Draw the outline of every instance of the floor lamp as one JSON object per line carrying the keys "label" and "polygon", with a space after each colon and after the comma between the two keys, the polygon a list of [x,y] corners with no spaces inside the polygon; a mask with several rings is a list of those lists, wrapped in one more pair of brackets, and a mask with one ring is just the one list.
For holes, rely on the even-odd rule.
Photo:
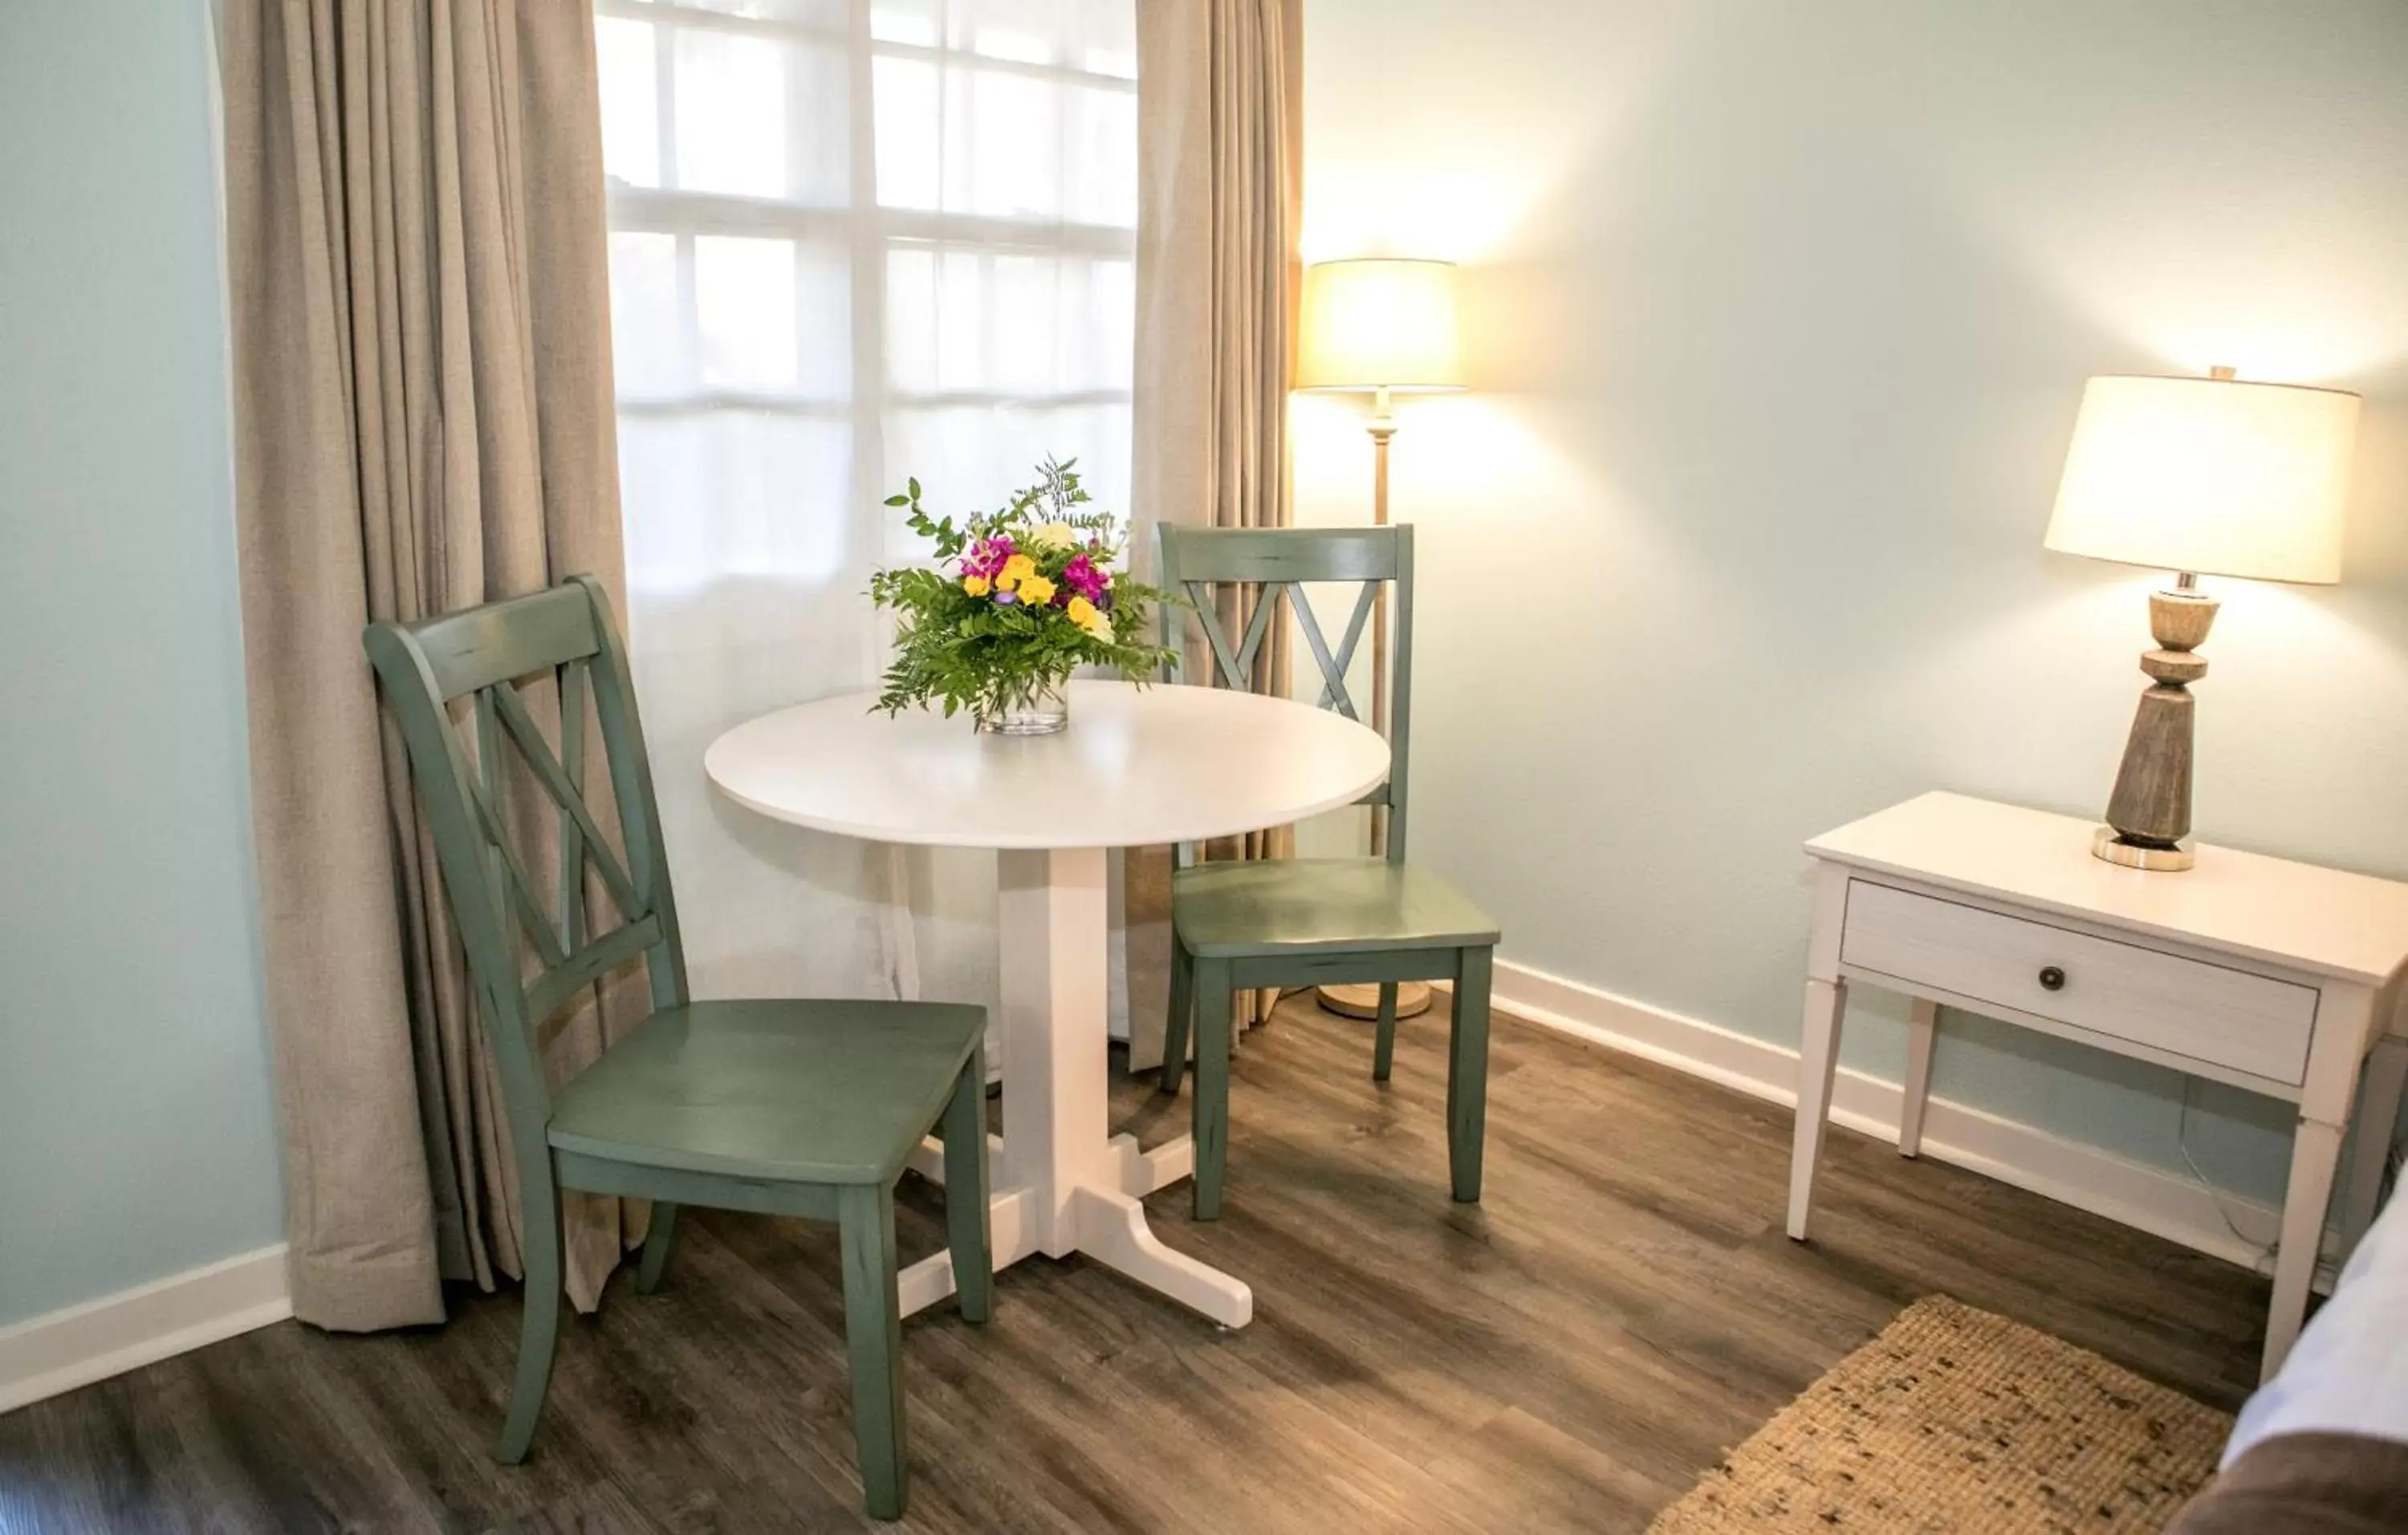
{"label": "floor lamp", "polygon": [[[1374,449],[1373,523],[1383,526],[1389,522],[1389,446],[1398,425],[1391,409],[1394,394],[1454,391],[1464,388],[1457,338],[1455,266],[1447,262],[1400,259],[1354,259],[1315,264],[1305,270],[1297,390],[1370,393],[1374,410],[1366,424]],[[1385,591],[1376,595],[1372,620],[1372,726],[1384,736],[1387,730],[1388,634]],[[1326,1010],[1362,1019],[1377,1015],[1377,984],[1319,986],[1316,998]],[[1399,984],[1398,1016],[1424,1012],[1431,1004],[1428,985],[1415,982]],[[1385,811],[1375,807],[1371,813],[1370,850],[1375,856],[1385,853]]]}

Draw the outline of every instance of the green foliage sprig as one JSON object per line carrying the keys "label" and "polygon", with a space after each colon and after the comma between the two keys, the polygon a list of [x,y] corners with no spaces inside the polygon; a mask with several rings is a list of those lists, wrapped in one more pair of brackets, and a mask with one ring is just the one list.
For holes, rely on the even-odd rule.
{"label": "green foliage sprig", "polygon": [[1072,462],[1049,459],[1038,466],[1039,483],[1015,493],[1004,507],[957,522],[924,511],[916,477],[884,505],[908,509],[907,525],[931,543],[937,564],[880,570],[871,579],[870,595],[876,605],[898,614],[896,653],[874,708],[891,714],[914,705],[939,704],[948,718],[966,707],[982,718],[1025,706],[1043,692],[1060,686],[1080,665],[1098,666],[1140,684],[1152,681],[1170,653],[1147,641],[1152,604],[1171,599],[1115,569],[1124,551],[1113,515],[1093,509]]}

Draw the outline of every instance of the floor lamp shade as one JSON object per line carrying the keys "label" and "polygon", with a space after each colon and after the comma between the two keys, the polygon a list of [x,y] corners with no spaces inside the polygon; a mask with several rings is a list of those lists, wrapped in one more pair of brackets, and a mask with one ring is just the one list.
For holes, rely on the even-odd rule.
{"label": "floor lamp shade", "polygon": [[1317,264],[1307,268],[1302,297],[1302,328],[1296,387],[1302,390],[1392,390],[1402,392],[1455,390],[1464,387],[1458,339],[1455,267],[1447,262],[1401,259],[1354,259]]}
{"label": "floor lamp shade", "polygon": [[2350,457],[2359,411],[2359,396],[2341,391],[2223,379],[2108,376],[2087,382],[2045,544],[2052,550],[2176,571],[2310,583],[2338,582]]}
{"label": "floor lamp shade", "polygon": [[2177,583],[2150,596],[2151,631],[2157,647],[2141,656],[2141,670],[2151,680],[2136,713],[2095,854],[2136,869],[2188,868],[2195,702],[2189,689],[2208,669],[2196,652],[2208,635],[2218,603],[2195,582],[2200,573],[2289,582],[2331,583],[2340,580],[2344,522],[2359,399],[2347,392],[2238,380],[2225,368],[2204,378],[2100,376],[2086,385],[2045,544],[2051,550],[2175,571]]}

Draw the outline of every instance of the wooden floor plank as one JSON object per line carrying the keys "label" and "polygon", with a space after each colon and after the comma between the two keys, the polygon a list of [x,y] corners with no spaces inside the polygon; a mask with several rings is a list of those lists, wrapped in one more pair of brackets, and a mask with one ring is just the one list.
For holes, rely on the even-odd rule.
{"label": "wooden floor plank", "polygon": [[[1254,1284],[1256,1322],[1230,1334],[1086,1261],[1029,1260],[1000,1276],[995,1323],[974,1329],[941,1307],[906,1325],[912,1532],[1636,1530],[1734,1443],[1917,1296],[1940,1291],[2042,1327],[2221,1407],[2235,1404],[2253,1377],[2267,1284],[2232,1266],[1842,1130],[1830,1136],[1812,1245],[1781,1235],[1790,1122],[1782,1109],[1508,1019],[1496,1029],[1485,1201],[1461,1208],[1446,1198],[1443,1018],[1404,1024],[1392,1083],[1370,1083],[1369,1028],[1293,1001],[1244,1043],[1234,1069],[1228,1209],[1218,1224],[1190,1222],[1184,1184],[1148,1201],[1157,1234]],[[666,1289],[647,1298],[615,1276],[600,1314],[566,1325],[552,1399],[526,1466],[490,1462],[517,1339],[517,1298],[460,1294],[446,1327],[357,1339],[281,1324],[0,1417],[0,1530],[848,1530],[865,1528],[853,1467],[836,1232],[808,1224],[691,1211]],[[1182,1128],[1187,1109],[1138,1080],[1115,1083],[1115,1123],[1151,1140]],[[906,1258],[941,1247],[941,1197],[908,1180],[897,1216]]]}

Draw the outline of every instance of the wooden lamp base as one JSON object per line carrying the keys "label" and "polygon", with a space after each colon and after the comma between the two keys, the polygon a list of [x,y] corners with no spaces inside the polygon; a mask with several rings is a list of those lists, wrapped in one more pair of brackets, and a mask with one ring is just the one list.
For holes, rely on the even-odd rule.
{"label": "wooden lamp base", "polygon": [[[1368,1021],[1377,1018],[1380,988],[1377,983],[1323,985],[1315,988],[1315,998],[1321,1009],[1342,1016]],[[1427,1011],[1432,1004],[1432,991],[1427,983],[1420,982],[1398,983],[1397,1014],[1400,1018],[1415,1016]]]}
{"label": "wooden lamp base", "polygon": [[2190,830],[2195,701],[2187,686],[2205,675],[2208,663],[2193,652],[2206,638],[2218,607],[2216,599],[2196,591],[2196,577],[2184,572],[2174,590],[2151,594],[2152,634],[2160,648],[2143,653],[2140,667],[2153,681],[2140,701],[2102,829],[2093,842],[2093,855],[2119,865],[2144,870],[2173,871],[2192,868],[2195,859],[2186,840]]}

